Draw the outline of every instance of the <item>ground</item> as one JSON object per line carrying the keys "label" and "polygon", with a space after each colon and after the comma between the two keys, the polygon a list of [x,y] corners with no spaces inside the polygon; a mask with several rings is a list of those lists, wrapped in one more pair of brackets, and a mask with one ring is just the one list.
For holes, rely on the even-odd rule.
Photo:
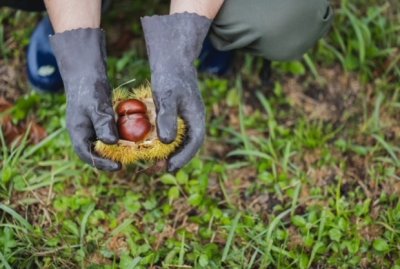
{"label": "ground", "polygon": [[[189,165],[174,175],[161,172],[149,163],[129,167],[117,173],[107,173],[95,170],[81,162],[74,153],[65,128],[65,97],[61,95],[42,95],[31,92],[25,76],[25,51],[35,24],[44,15],[1,9],[0,14],[0,108],[2,121],[0,167],[0,268],[329,268],[400,268],[400,7],[398,1],[359,0],[351,1],[342,0],[334,2],[336,17],[331,32],[299,61],[280,63],[274,62],[271,80],[264,79],[262,59],[238,51],[232,71],[222,77],[200,74],[199,82],[207,110],[207,139],[200,152]],[[112,85],[117,86],[135,77],[132,87],[149,79],[150,75],[138,17],[165,8],[164,2],[117,0],[106,15],[103,26],[108,33],[109,73]]]}

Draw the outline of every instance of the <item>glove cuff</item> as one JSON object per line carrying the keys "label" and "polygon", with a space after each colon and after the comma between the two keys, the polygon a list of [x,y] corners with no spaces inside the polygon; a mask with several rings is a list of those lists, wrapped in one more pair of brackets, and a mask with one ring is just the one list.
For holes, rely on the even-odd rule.
{"label": "glove cuff", "polygon": [[63,80],[78,80],[83,77],[90,79],[101,80],[107,80],[106,52],[105,43],[105,34],[103,30],[99,28],[81,28],[63,32],[50,36],[50,40]]}
{"label": "glove cuff", "polygon": [[170,15],[145,17],[141,18],[142,25],[151,67],[153,72],[161,68],[169,67],[193,65],[193,63],[200,53],[203,42],[209,30],[212,21],[206,17],[193,13],[184,12],[186,13],[178,13]]}

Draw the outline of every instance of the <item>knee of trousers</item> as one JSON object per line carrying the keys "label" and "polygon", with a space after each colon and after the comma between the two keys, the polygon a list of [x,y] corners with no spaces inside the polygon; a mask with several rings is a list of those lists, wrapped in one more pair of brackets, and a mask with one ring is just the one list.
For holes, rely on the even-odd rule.
{"label": "knee of trousers", "polygon": [[[44,0],[0,0],[0,8],[4,6],[4,7],[8,7],[27,11],[37,11],[41,12],[46,10],[44,2]],[[102,11],[103,13],[108,9],[111,4],[111,0],[102,0]]]}
{"label": "knee of trousers", "polygon": [[0,0],[0,7],[7,7],[28,11],[38,11],[40,12],[45,10],[44,0]]}
{"label": "knee of trousers", "polygon": [[333,19],[333,11],[329,4],[328,0],[250,0],[246,1],[240,0],[226,0],[223,6],[214,21],[210,31],[210,38],[216,48],[222,50],[242,49],[264,57],[270,60],[291,60],[299,58],[319,40],[329,29]]}

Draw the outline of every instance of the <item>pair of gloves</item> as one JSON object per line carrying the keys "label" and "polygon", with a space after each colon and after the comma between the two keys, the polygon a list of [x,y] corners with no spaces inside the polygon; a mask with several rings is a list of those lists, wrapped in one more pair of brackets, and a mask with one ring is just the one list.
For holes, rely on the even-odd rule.
{"label": "pair of gloves", "polygon": [[[177,132],[177,119],[178,115],[182,117],[188,126],[188,132],[184,147],[168,160],[168,171],[174,172],[191,160],[203,143],[205,132],[205,109],[197,83],[197,73],[193,63],[199,54],[203,43],[211,24],[211,20],[193,13],[180,13],[171,15],[146,17],[141,19],[152,73],[151,78],[153,97],[157,111],[157,131],[160,140],[165,143],[170,143],[175,140]],[[67,100],[67,127],[75,150],[82,160],[101,170],[114,171],[121,169],[121,164],[98,156],[93,150],[93,142],[98,139],[107,144],[114,144],[119,140],[111,100],[112,91],[107,77],[105,35],[102,29],[78,29],[55,34],[50,39],[64,83]]]}

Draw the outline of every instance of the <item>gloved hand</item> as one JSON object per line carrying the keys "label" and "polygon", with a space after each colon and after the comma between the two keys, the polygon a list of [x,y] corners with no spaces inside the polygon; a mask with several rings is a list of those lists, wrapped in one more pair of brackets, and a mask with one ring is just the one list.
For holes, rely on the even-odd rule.
{"label": "gloved hand", "polygon": [[211,20],[193,13],[178,13],[172,15],[145,17],[141,19],[152,73],[151,80],[153,96],[157,111],[157,128],[159,139],[165,143],[171,143],[176,138],[177,130],[177,115],[181,116],[188,127],[187,137],[182,148],[168,160],[168,171],[172,172],[177,170],[191,160],[203,143],[205,132],[205,109],[197,83],[197,73],[193,63],[200,53],[203,42],[211,25]]}
{"label": "gloved hand", "polygon": [[67,127],[75,150],[82,160],[101,170],[115,171],[121,168],[120,164],[100,157],[93,152],[93,142],[98,139],[107,144],[115,144],[118,140],[118,135],[111,100],[111,89],[108,81],[106,69],[105,34],[101,29],[87,29],[78,29],[55,34],[50,39],[57,61],[64,84],[67,97]]}

